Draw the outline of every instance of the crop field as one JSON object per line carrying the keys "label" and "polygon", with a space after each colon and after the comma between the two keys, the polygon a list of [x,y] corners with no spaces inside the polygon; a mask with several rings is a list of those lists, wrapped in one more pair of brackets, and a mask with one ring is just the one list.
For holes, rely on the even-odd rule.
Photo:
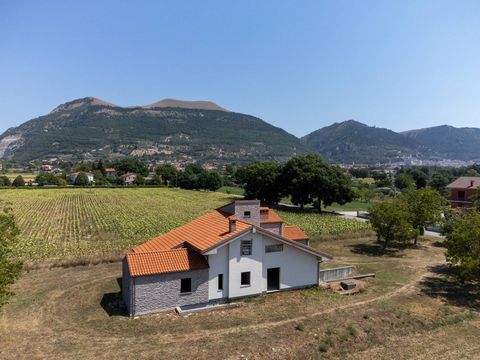
{"label": "crop field", "polygon": [[[160,188],[84,189],[12,189],[0,190],[0,199],[10,203],[21,231],[21,235],[16,250],[19,257],[34,261],[50,258],[56,258],[112,254],[124,252],[134,246],[170,230],[232,200],[232,195],[215,192],[205,192]],[[333,216],[284,210],[279,212],[287,223],[301,226],[310,236],[323,235],[334,235],[368,231],[369,226],[362,223]]]}
{"label": "crop field", "polygon": [[320,214],[312,212],[305,213],[297,211],[292,211],[278,210],[279,215],[283,218],[288,225],[296,225],[300,227],[311,237],[322,235],[337,235],[359,233],[364,233],[371,230],[371,226],[367,223],[344,218],[335,215],[327,214]]}
{"label": "crop field", "polygon": [[366,287],[359,293],[348,296],[340,295],[322,288],[312,288],[271,294],[237,300],[237,307],[180,315],[170,311],[132,318],[128,317],[119,306],[121,265],[116,263],[34,270],[24,274],[11,289],[16,293],[8,304],[0,308],[0,359],[116,359],[120,358],[151,359],[334,359],[477,359],[480,352],[480,295],[478,286],[473,284],[459,285],[452,281],[445,265],[444,248],[436,245],[437,240],[425,240],[416,248],[391,248],[388,253],[379,253],[380,244],[373,238],[323,240],[318,246],[334,256],[334,265],[353,264],[359,273],[375,272],[376,277],[365,280]]}

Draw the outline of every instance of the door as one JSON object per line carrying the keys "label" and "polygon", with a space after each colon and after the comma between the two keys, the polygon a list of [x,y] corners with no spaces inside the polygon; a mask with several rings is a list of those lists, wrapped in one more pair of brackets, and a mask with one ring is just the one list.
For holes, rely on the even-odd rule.
{"label": "door", "polygon": [[267,270],[267,291],[272,291],[279,290],[280,288],[280,268],[270,268],[268,269]]}

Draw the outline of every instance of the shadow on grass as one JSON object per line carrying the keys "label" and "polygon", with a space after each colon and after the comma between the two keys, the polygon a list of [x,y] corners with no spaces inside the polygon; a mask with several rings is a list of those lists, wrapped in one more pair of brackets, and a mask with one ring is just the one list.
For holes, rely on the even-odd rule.
{"label": "shadow on grass", "polygon": [[101,299],[100,304],[105,311],[109,316],[128,316],[127,310],[122,298],[121,285],[122,278],[117,278],[117,283],[119,284],[120,290],[119,292],[105,293]]}
{"label": "shadow on grass", "polygon": [[379,242],[374,243],[363,243],[350,245],[351,251],[356,254],[370,256],[381,256],[396,257],[400,258],[405,256],[405,254],[401,253],[401,250],[410,249],[410,248],[417,249],[420,247],[416,247],[411,244],[407,243],[391,243],[386,249],[383,247],[383,243]]}
{"label": "shadow on grass", "polygon": [[423,279],[419,285],[422,293],[434,298],[440,299],[450,305],[455,306],[462,307],[474,310],[480,310],[480,288],[478,284],[469,283],[461,284],[453,275],[453,270],[447,265],[437,265],[429,268],[435,275]]}

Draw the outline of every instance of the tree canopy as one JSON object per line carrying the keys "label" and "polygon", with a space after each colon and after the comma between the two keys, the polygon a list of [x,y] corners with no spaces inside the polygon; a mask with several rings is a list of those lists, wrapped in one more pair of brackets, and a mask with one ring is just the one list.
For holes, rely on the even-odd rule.
{"label": "tree canopy", "polygon": [[461,281],[465,281],[469,280],[480,281],[480,213],[474,210],[468,210],[454,217],[451,223],[451,228],[446,237],[447,252],[446,256],[448,260],[454,268],[456,274]]}
{"label": "tree canopy", "polygon": [[270,162],[256,162],[242,168],[237,171],[236,176],[239,182],[242,183],[245,191],[245,197],[249,199],[258,199],[263,202],[277,204],[281,197],[281,186],[280,182],[281,166],[277,163],[268,161]]}
{"label": "tree canopy", "polygon": [[9,295],[11,294],[8,288],[15,280],[19,276],[21,268],[21,263],[15,260],[12,254],[12,249],[19,234],[19,230],[15,222],[11,209],[4,204],[0,204],[2,208],[0,211],[0,305],[4,304],[7,300]]}
{"label": "tree canopy", "polygon": [[416,232],[409,220],[408,214],[405,203],[396,199],[391,199],[380,203],[374,204],[370,210],[369,216],[369,220],[376,233],[379,240],[384,239],[384,249],[393,241],[405,241],[410,239],[415,236]]}

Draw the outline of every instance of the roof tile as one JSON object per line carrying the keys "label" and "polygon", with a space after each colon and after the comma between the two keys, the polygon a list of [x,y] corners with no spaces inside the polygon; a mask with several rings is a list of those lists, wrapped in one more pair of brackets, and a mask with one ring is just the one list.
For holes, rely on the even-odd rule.
{"label": "roof tile", "polygon": [[194,270],[205,269],[209,267],[205,257],[191,249],[187,248],[182,248],[163,251],[143,253],[133,253],[127,254],[127,261],[130,273],[132,277],[144,276],[148,275],[175,272]]}

